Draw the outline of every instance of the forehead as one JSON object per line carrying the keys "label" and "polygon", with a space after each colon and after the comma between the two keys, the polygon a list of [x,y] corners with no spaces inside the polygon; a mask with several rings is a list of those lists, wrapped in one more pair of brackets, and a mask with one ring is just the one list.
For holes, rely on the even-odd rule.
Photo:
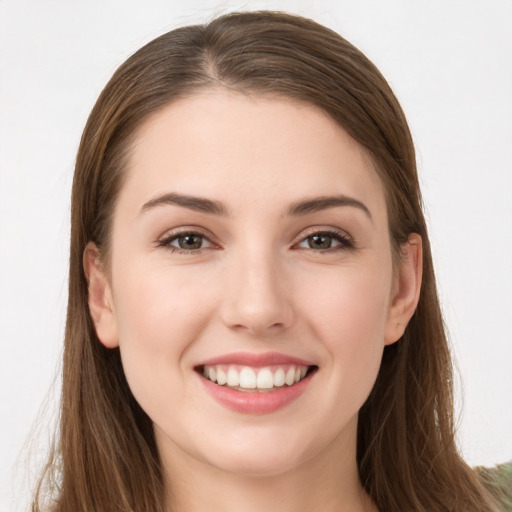
{"label": "forehead", "polygon": [[330,195],[336,193],[351,195],[380,207],[384,206],[384,196],[380,180],[363,148],[323,111],[312,105],[282,98],[253,96],[222,90],[206,90],[172,103],[154,114],[141,126],[135,136],[127,168],[127,175],[121,195],[137,196],[140,205],[155,195],[170,191],[219,199],[228,203],[235,209],[251,202],[281,203],[292,202],[304,196]]}

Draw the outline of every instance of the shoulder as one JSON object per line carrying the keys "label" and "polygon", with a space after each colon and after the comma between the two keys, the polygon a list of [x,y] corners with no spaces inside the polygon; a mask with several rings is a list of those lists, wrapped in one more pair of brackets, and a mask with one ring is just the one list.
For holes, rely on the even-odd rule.
{"label": "shoulder", "polygon": [[501,506],[501,512],[512,512],[512,460],[506,463],[498,465],[492,468],[488,468],[480,466],[474,468],[482,483],[487,489],[498,501]]}

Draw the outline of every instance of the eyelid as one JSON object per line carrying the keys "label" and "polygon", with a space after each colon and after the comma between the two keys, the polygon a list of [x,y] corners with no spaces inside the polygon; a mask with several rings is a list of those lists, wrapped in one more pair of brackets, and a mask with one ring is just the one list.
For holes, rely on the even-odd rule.
{"label": "eyelid", "polygon": [[[206,233],[206,230],[197,226],[181,226],[178,228],[172,229],[167,231],[156,240],[156,246],[178,251],[185,253],[198,253],[204,249],[219,248],[219,245],[213,241],[213,236]],[[183,235],[197,235],[203,238],[209,242],[210,246],[191,250],[183,249],[170,245],[171,242]]]}
{"label": "eyelid", "polygon": [[312,226],[305,229],[296,237],[296,242],[301,241],[306,238],[315,234],[320,234],[320,233],[337,235],[341,237],[345,238],[349,240],[353,240],[352,236],[346,231],[341,229],[330,226],[324,226],[321,225],[317,226]]}
{"label": "eyelid", "polygon": [[321,234],[331,236],[340,242],[340,246],[327,249],[305,249],[315,252],[325,252],[334,251],[337,249],[351,249],[355,248],[355,242],[352,236],[344,230],[332,227],[312,226],[301,232],[299,236],[295,239],[296,241],[291,245],[294,247],[303,242],[308,238],[314,235]]}

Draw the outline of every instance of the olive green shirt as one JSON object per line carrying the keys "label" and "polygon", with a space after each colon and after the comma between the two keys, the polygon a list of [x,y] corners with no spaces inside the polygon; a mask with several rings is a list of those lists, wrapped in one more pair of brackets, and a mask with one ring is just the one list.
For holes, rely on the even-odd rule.
{"label": "olive green shirt", "polygon": [[499,465],[493,468],[487,468],[479,466],[475,468],[480,479],[484,485],[495,498],[500,506],[500,510],[503,512],[512,512],[512,461]]}

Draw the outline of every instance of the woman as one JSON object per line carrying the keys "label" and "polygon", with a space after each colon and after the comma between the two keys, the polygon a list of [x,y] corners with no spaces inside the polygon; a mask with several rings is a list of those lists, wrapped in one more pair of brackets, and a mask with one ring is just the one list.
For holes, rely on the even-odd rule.
{"label": "woman", "polygon": [[406,120],[390,88],[375,67],[356,49],[338,35],[310,20],[283,14],[262,12],[225,15],[204,26],[185,27],[161,36],[137,52],[120,67],[102,93],[88,120],[78,154],[73,188],[70,282],[63,375],[63,397],[59,443],[49,462],[38,493],[55,499],[51,510],[173,510],[238,509],[387,511],[422,510],[496,510],[490,497],[456,451],[452,413],[451,364],[438,302],[415,165],[414,149]]}

